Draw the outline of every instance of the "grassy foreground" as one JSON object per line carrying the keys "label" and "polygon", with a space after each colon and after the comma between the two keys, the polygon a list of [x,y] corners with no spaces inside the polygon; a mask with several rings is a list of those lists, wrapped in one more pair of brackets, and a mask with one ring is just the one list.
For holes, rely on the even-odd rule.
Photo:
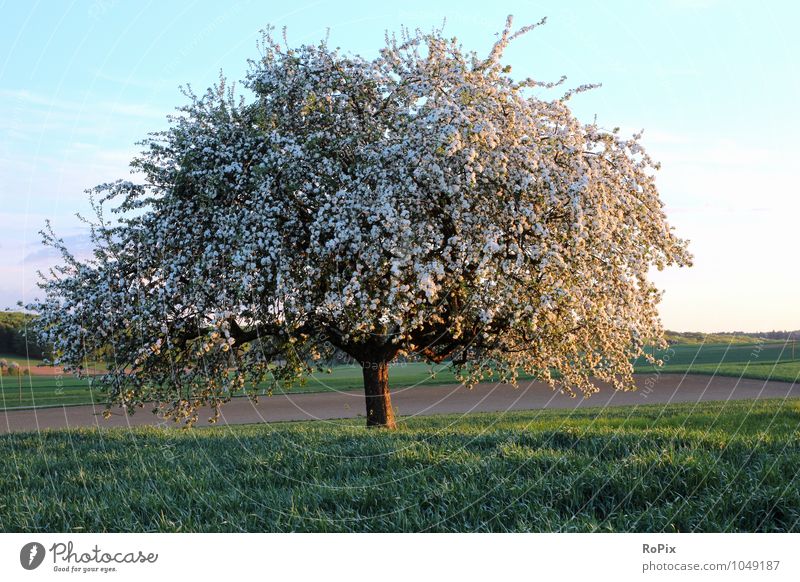
{"label": "grassy foreground", "polygon": [[772,400],[568,411],[535,411],[504,414],[429,417],[404,421],[397,432],[368,431],[357,421],[275,424],[187,430],[145,428],[133,430],[77,430],[0,436],[0,531],[712,531],[800,531],[800,400]]}

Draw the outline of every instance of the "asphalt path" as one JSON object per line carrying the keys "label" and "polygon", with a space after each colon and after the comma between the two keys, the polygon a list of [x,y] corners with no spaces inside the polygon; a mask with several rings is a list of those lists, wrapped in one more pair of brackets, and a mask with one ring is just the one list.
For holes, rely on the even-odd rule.
{"label": "asphalt path", "polygon": [[[800,384],[704,375],[650,374],[636,376],[637,390],[622,392],[603,386],[600,391],[588,398],[571,398],[538,382],[521,382],[518,388],[502,384],[484,383],[468,389],[460,385],[441,385],[394,388],[391,396],[396,414],[402,417],[439,414],[460,414],[522,410],[617,406],[775,398],[800,397]],[[218,424],[243,424],[286,421],[342,419],[363,416],[365,407],[363,391],[327,392],[261,397],[257,404],[246,398],[236,398],[222,407],[222,416]],[[0,433],[81,427],[128,427],[144,425],[181,426],[155,415],[146,408],[129,415],[121,408],[113,409],[111,418],[103,419],[104,405],[81,405],[0,412]],[[211,415],[210,410],[201,410],[198,426],[206,426]]]}

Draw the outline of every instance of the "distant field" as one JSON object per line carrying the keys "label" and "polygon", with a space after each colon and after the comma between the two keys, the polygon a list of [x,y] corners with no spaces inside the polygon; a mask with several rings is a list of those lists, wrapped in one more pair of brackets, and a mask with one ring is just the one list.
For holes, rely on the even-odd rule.
{"label": "distant field", "polygon": [[696,373],[795,382],[800,379],[800,348],[796,348],[793,354],[792,344],[780,341],[756,344],[717,344],[672,346],[666,350],[658,350],[654,355],[665,363],[660,369],[647,364],[643,360],[637,363],[637,371],[645,373],[659,370],[663,373]]}
{"label": "distant field", "polygon": [[[780,341],[744,344],[704,344],[676,345],[663,350],[656,350],[655,356],[664,361],[665,365],[680,365],[684,366],[700,364],[733,363],[758,363],[780,361],[791,361],[793,357],[791,344]],[[800,347],[794,357],[800,359]]]}
{"label": "distant field", "polygon": [[[637,363],[637,373],[695,373],[796,382],[800,377],[800,349],[793,356],[791,345],[783,342],[769,342],[758,344],[711,344],[677,345],[654,353],[665,362],[663,368],[656,368],[642,361]],[[19,377],[0,377],[0,409],[7,408],[72,404],[83,404],[103,401],[103,395],[90,389],[88,381],[78,381],[68,375],[62,378],[37,376]],[[390,367],[390,382],[393,387],[455,383],[456,379],[446,365],[432,367],[422,363],[396,363]],[[362,388],[361,369],[355,366],[338,366],[329,374],[317,374],[308,379],[305,385],[293,387],[287,390],[295,393],[334,390],[344,391]]]}
{"label": "distant field", "polygon": [[665,331],[665,338],[670,344],[685,345],[710,344],[752,344],[764,340],[761,338],[752,337],[747,335],[739,335],[718,333],[716,334],[708,334],[696,332],[685,332]]}
{"label": "distant field", "polygon": [[31,407],[37,407],[68,404],[87,404],[102,398],[101,393],[92,390],[87,380],[78,380],[70,376],[57,377],[45,376],[25,376],[19,377],[5,376],[0,379],[0,408]]}
{"label": "distant field", "polygon": [[54,431],[0,435],[0,531],[166,531],[483,531],[800,532],[800,399],[781,401],[759,401],[485,414],[404,419],[397,432],[367,431],[359,420],[238,426],[187,431],[157,428]]}

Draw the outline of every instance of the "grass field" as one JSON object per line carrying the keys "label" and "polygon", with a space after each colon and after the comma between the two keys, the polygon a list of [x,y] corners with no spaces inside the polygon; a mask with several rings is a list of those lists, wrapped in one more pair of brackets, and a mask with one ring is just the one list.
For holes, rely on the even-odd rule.
{"label": "grass field", "polygon": [[56,431],[0,436],[0,530],[5,531],[710,531],[800,531],[800,400],[609,408],[431,417],[403,421],[397,432],[368,431],[357,421],[290,423],[184,430],[154,428]]}
{"label": "grass field", "polygon": [[[656,356],[664,361],[664,366],[659,369],[642,362],[637,363],[637,372],[648,373],[658,370],[662,373],[697,373],[794,382],[800,378],[800,349],[793,355],[791,345],[783,342],[768,342],[757,344],[708,344],[678,345],[656,352]],[[28,377],[0,377],[0,409],[68,404],[82,404],[104,401],[102,393],[91,390],[88,381],[75,379],[69,376],[61,377],[34,376]],[[438,384],[451,384],[456,382],[453,373],[444,365],[432,367],[419,363],[397,363],[390,368],[390,382],[393,387]],[[361,369],[354,366],[338,366],[329,374],[318,374],[311,377],[305,385],[286,389],[294,393],[360,389],[362,385]]]}
{"label": "grass field", "polygon": [[644,373],[659,370],[663,373],[686,373],[711,374],[749,378],[795,382],[800,379],[800,347],[793,351],[791,343],[779,341],[754,344],[714,344],[673,346],[665,350],[659,350],[654,354],[665,363],[660,369],[642,362],[637,362],[637,371]]}

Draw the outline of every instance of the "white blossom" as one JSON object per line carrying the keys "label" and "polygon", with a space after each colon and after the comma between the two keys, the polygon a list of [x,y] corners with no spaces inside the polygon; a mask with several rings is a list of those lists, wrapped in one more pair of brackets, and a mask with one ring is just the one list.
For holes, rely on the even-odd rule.
{"label": "white blossom", "polygon": [[[109,372],[101,379],[116,400],[132,408],[148,400],[160,401],[171,415],[192,421],[200,404],[217,405],[266,379],[289,384],[312,369],[309,363],[339,349],[362,361],[390,361],[400,353],[434,362],[449,360],[470,384],[493,371],[512,381],[521,369],[562,388],[593,392],[595,378],[623,387],[632,385],[630,359],[641,354],[643,342],[662,337],[656,308],[661,294],[647,279],[649,268],[690,264],[686,245],[667,224],[652,174],[656,167],[637,141],[576,120],[567,105],[569,94],[547,100],[541,94],[550,84],[511,78],[501,60],[508,42],[529,28],[513,33],[510,21],[486,59],[467,51],[439,32],[392,37],[374,60],[344,54],[322,43],[289,50],[265,35],[261,54],[243,83],[255,97],[237,100],[224,82],[191,100],[172,121],[171,129],[151,136],[132,166],[147,178],[140,185],[125,180],[93,188],[98,218],[93,224],[94,258],[77,261],[51,231],[45,231],[45,242],[62,250],[64,261],[42,283],[46,298],[28,307],[38,312],[42,339],[55,344],[58,363],[81,374],[86,359],[102,358]],[[102,210],[115,202],[116,222],[105,217]]]}

